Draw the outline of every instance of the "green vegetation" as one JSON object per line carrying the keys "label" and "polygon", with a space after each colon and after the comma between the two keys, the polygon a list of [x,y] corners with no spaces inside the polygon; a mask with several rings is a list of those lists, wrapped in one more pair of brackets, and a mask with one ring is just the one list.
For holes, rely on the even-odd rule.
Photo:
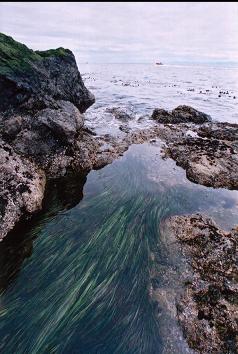
{"label": "green vegetation", "polygon": [[23,44],[16,41],[12,38],[1,33],[0,34],[0,74],[4,75],[11,74],[24,71],[30,69],[32,61],[36,61],[42,58],[32,50]]}
{"label": "green vegetation", "polygon": [[65,49],[61,47],[60,48],[47,50],[45,51],[35,51],[35,53],[39,55],[43,58],[47,58],[53,56],[58,56],[62,57],[67,55],[71,53],[71,51],[67,49]]}
{"label": "green vegetation", "polygon": [[0,75],[7,75],[20,74],[32,68],[32,62],[40,61],[51,56],[65,56],[71,52],[63,48],[53,49],[45,51],[34,51],[28,48],[27,46],[16,41],[11,37],[7,36],[0,32]]}

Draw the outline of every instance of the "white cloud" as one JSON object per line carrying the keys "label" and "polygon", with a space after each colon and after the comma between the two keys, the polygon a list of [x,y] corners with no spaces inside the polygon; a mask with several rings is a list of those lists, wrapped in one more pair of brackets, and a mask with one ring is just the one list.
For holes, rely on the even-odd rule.
{"label": "white cloud", "polygon": [[34,49],[46,49],[62,46],[67,47],[74,51],[79,61],[108,61],[112,62],[123,61],[136,61],[140,62],[160,60],[172,62],[178,60],[238,60],[238,3],[202,3],[198,2],[192,3],[187,2],[181,3],[172,2],[168,3],[119,3],[68,3],[64,2],[48,3],[13,3],[1,2],[0,7],[0,31],[10,35]]}

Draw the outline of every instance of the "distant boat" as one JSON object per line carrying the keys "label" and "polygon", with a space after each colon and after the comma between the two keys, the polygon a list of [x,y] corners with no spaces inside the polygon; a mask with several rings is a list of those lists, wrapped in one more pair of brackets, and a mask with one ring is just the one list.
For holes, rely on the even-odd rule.
{"label": "distant boat", "polygon": [[156,65],[163,65],[163,63],[161,62],[156,62]]}

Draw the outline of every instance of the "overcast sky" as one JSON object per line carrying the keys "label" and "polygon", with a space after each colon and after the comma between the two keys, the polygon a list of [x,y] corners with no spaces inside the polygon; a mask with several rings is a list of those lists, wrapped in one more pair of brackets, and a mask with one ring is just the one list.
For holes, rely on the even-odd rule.
{"label": "overcast sky", "polygon": [[1,2],[0,7],[0,31],[12,36],[17,40],[23,42],[33,49],[47,49],[61,46],[69,48],[74,52],[79,62],[154,62],[160,60],[164,62],[193,61],[197,62],[204,61],[238,61],[238,3],[198,3],[172,3],[145,3],[141,2],[135,3],[85,3],[32,3],[13,3]]}

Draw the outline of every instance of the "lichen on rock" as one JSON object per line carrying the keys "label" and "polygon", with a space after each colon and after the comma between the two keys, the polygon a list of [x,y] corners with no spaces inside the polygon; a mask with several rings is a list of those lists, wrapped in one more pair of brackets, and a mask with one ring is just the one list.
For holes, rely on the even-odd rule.
{"label": "lichen on rock", "polygon": [[[221,230],[211,219],[200,214],[193,214],[191,215],[170,217],[164,220],[161,230],[162,234],[161,238],[166,238],[168,245],[173,244],[173,250],[178,253],[180,248],[184,258],[183,265],[183,272],[180,280],[184,282],[184,292],[180,296],[174,297],[171,301],[176,305],[177,311],[176,315],[181,326],[185,337],[190,347],[198,353],[212,353],[216,354],[225,353],[237,353],[238,349],[238,307],[237,303],[238,295],[238,269],[237,265],[238,253],[238,231],[237,227],[228,232]],[[182,276],[186,274],[186,281]]]}
{"label": "lichen on rock", "polygon": [[0,163],[1,167],[0,174],[0,240],[10,231],[23,214],[30,214],[38,211],[41,207],[44,194],[46,179],[45,173],[38,168],[36,164],[22,157],[15,153],[11,146],[0,140]]}

